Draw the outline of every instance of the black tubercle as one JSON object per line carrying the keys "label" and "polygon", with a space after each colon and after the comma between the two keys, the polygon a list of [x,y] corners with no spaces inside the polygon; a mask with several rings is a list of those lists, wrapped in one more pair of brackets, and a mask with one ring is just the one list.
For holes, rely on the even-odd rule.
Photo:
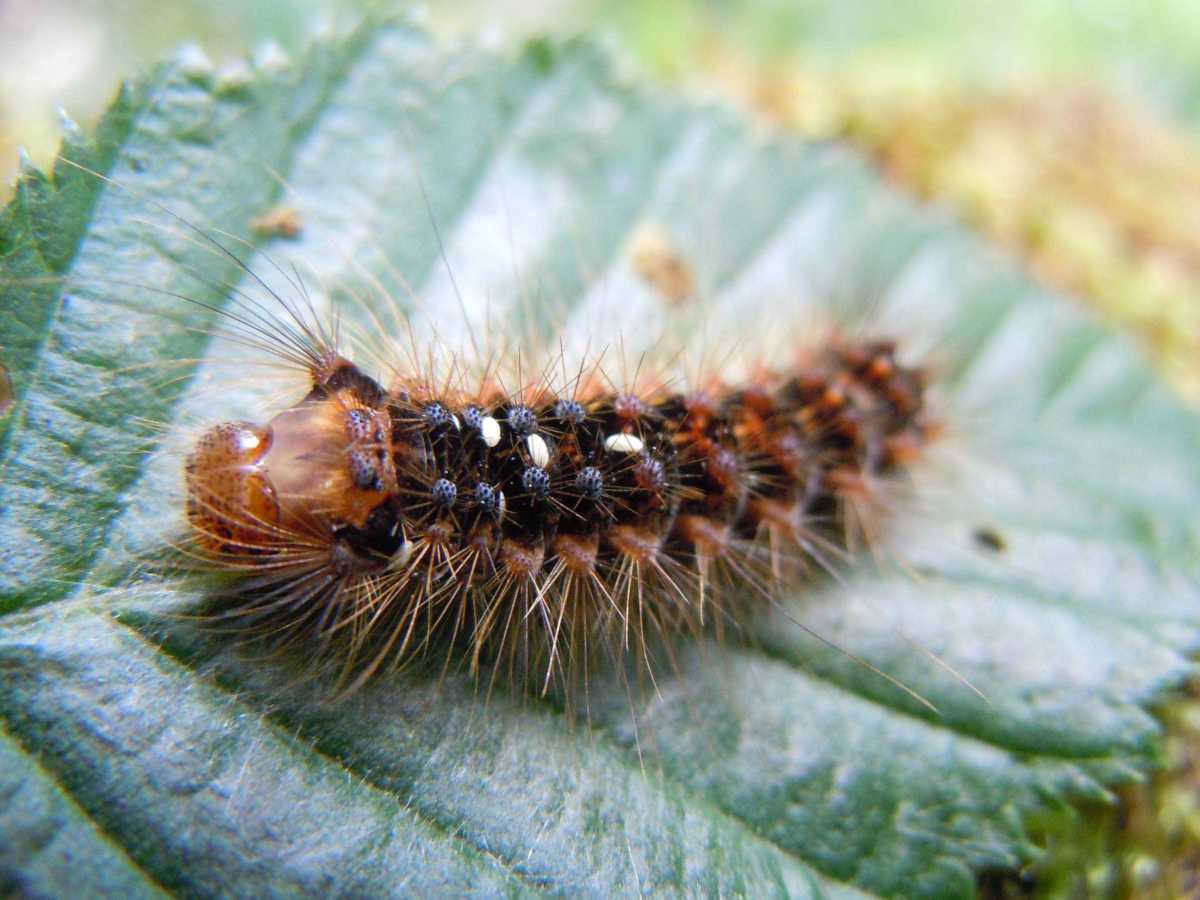
{"label": "black tubercle", "polygon": [[372,454],[362,450],[351,450],[348,455],[348,466],[354,486],[361,490],[374,491],[381,491],[384,487],[383,480]]}
{"label": "black tubercle", "polygon": [[480,429],[485,412],[479,406],[469,405],[462,410],[462,420],[466,427],[477,431]]}
{"label": "black tubercle", "polygon": [[602,472],[596,466],[587,466],[578,472],[575,478],[575,487],[585,499],[594,501],[600,499],[603,493],[604,481]]}
{"label": "black tubercle", "polygon": [[503,512],[505,503],[505,497],[502,491],[497,490],[494,486],[480,481],[475,488],[475,503],[487,516],[494,520],[499,520]]}
{"label": "black tubercle", "polygon": [[441,478],[434,482],[431,491],[434,503],[438,506],[448,509],[454,506],[457,496],[457,487],[453,482],[445,478]]}
{"label": "black tubercle", "polygon": [[451,426],[455,420],[449,410],[441,403],[434,402],[425,406],[424,411],[424,417],[431,427],[442,427]]}
{"label": "black tubercle", "polygon": [[551,488],[551,478],[545,469],[537,466],[528,466],[522,474],[522,485],[526,492],[534,498],[541,499],[548,495]]}
{"label": "black tubercle", "polygon": [[529,406],[517,405],[509,409],[506,418],[507,424],[518,437],[525,437],[535,432],[538,426],[538,416]]}
{"label": "black tubercle", "polygon": [[571,426],[579,426],[585,421],[587,414],[585,407],[578,401],[571,399],[563,399],[556,402],[553,409],[554,416]]}

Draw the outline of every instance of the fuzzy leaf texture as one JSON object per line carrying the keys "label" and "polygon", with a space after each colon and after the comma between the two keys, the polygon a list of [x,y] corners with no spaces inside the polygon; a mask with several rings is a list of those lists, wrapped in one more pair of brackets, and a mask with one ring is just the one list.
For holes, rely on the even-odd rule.
{"label": "fuzzy leaf texture", "polygon": [[[62,154],[121,182],[118,188],[60,162],[51,176],[27,168],[0,224],[0,342],[16,398],[0,429],[0,893],[143,896],[633,894],[972,897],[979,873],[1017,867],[1037,857],[1026,824],[1038,811],[1106,793],[1153,765],[1160,728],[1148,708],[1189,674],[1200,635],[1197,571],[1200,429],[1128,347],[943,216],[914,207],[847,150],[757,131],[734,114],[645,89],[587,43],[538,44],[513,57],[443,48],[404,24],[372,24],[320,43],[289,65],[264,57],[240,73],[218,75],[189,53],[124,90],[93,136],[68,128]],[[246,236],[280,265],[307,268],[330,293],[369,298],[376,279],[408,310],[398,272],[424,301],[420,313],[440,334],[462,318],[430,222],[436,222],[463,296],[523,332],[601,318],[634,347],[664,306],[631,270],[627,248],[638,222],[658,222],[694,267],[700,300],[681,320],[720,350],[721,323],[791,321],[799,304],[819,318],[866,322],[928,348],[940,371],[949,445],[962,449],[952,477],[932,477],[921,514],[896,511],[888,545],[906,567],[861,558],[796,593],[793,613],[812,630],[920,692],[936,713],[777,613],[760,617],[745,635],[692,644],[653,690],[627,692],[596,677],[588,726],[552,703],[498,689],[485,703],[465,677],[391,676],[339,704],[284,665],[253,659],[181,619],[200,589],[130,564],[179,523],[179,458],[154,422],[219,421],[238,399],[202,390],[218,363],[211,315],[171,291],[226,305],[251,279],[162,209]],[[252,235],[248,223],[285,200],[298,206],[304,231],[294,240]],[[239,245],[256,271],[273,271],[266,257]],[[999,548],[978,540],[980,528],[1002,537]]]}

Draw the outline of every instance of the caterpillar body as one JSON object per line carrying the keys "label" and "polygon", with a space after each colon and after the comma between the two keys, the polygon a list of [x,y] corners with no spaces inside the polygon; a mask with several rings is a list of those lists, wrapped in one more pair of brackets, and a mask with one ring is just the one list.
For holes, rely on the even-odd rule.
{"label": "caterpillar body", "polygon": [[597,655],[650,662],[652,641],[737,622],[742,605],[767,597],[855,538],[851,501],[869,498],[873,482],[908,465],[937,430],[925,409],[926,372],[900,364],[893,341],[832,339],[820,348],[798,351],[789,368],[762,372],[740,386],[714,379],[684,390],[656,377],[639,377],[635,389],[617,389],[597,365],[557,384],[547,377],[509,392],[499,378],[484,376],[472,386],[401,372],[385,387],[340,353],[334,337],[293,312],[292,322],[274,331],[282,356],[301,363],[311,386],[306,396],[265,423],[226,422],[207,429],[186,458],[187,516],[199,552],[220,567],[251,575],[226,615],[278,639],[336,652],[352,685],[439,647],[465,644],[473,671],[490,662],[545,690]]}

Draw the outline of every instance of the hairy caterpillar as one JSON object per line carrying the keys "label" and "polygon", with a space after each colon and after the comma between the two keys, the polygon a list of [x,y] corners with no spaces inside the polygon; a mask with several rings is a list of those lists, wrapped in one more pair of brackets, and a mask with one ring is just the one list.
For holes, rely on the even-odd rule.
{"label": "hairy caterpillar", "polygon": [[649,661],[646,637],[696,632],[709,620],[737,619],[737,596],[773,597],[777,582],[799,577],[807,561],[847,537],[846,498],[863,496],[873,481],[913,460],[933,430],[923,409],[924,373],[898,364],[893,343],[836,341],[798,356],[791,370],[764,372],[745,385],[710,382],[684,390],[644,375],[635,389],[618,389],[597,368],[581,370],[562,384],[545,377],[509,390],[501,377],[436,382],[426,374],[401,370],[386,389],[339,353],[332,338],[299,317],[259,337],[305,367],[312,386],[306,397],[265,424],[234,422],[216,425],[203,435],[187,459],[187,516],[201,551],[220,566],[257,576],[232,614],[285,638],[316,646],[342,644],[358,681],[427,648],[435,637],[465,638],[473,669],[485,657],[537,678],[544,687],[600,648],[612,658],[628,653]]}

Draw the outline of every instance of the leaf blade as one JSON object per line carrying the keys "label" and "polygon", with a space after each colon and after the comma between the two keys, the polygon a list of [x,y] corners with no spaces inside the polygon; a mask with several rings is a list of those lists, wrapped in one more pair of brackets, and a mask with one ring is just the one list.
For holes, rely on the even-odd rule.
{"label": "leaf blade", "polygon": [[[173,809],[145,787],[155,759],[94,778],[86,739],[99,711],[150,683],[155,700],[116,718],[123,746],[137,746],[137,716],[158,717],[173,701],[199,704],[188,739],[222,760],[207,732],[226,717],[236,746],[267,745],[254,773],[270,803],[296,802],[314,823],[321,805],[374,825],[321,864],[341,869],[376,845],[391,855],[361,883],[384,892],[413,864],[403,848],[414,843],[436,858],[452,883],[502,892],[644,890],[811,894],[969,896],[979,868],[1012,867],[1033,857],[1021,818],[1069,796],[1099,796],[1152,761],[1158,727],[1144,707],[1191,670],[1187,655],[1200,641],[1194,574],[1197,534],[1187,511],[1198,490],[1189,462],[1200,431],[1124,350],[1055,298],[1047,297],[943,219],[914,209],[844,151],[751,134],[736,118],[631,88],[586,44],[529,54],[512,63],[470,51],[438,52],[408,30],[364,28],[361,53],[338,86],[278,77],[264,99],[238,95],[264,119],[294,107],[323,109],[293,148],[287,182],[305,204],[303,237],[270,249],[281,266],[316,258],[324,293],[370,294],[371,278],[408,277],[415,296],[393,283],[399,303],[419,323],[438,325],[457,315],[457,302],[430,229],[413,229],[427,200],[470,314],[517,322],[535,341],[562,327],[585,341],[658,316],[656,301],[621,253],[639,217],[664,222],[694,262],[707,299],[684,330],[754,316],[783,321],[807,310],[923,327],[949,355],[950,413],[985,409],[986,464],[937,518],[910,526],[919,579],[869,572],[796,598],[803,621],[936,700],[938,718],[777,617],[755,623],[748,647],[697,646],[661,683],[666,695],[600,691],[590,733],[534,700],[479,703],[469,688],[397,677],[332,711],[307,687],[193,633],[175,617],[198,599],[176,583],[106,588],[131,546],[157,539],[170,516],[175,463],[165,451],[108,491],[107,506],[67,490],[46,514],[49,528],[100,522],[93,534],[38,548],[10,578],[9,613],[0,624],[0,716],[36,763],[90,791],[80,808],[128,836],[129,853],[170,890],[197,889],[205,867],[164,864],[186,850],[191,819],[265,828],[266,814],[218,815],[198,800]],[[262,138],[244,119],[206,121],[185,87],[159,94],[181,119],[157,138],[165,148],[198,130],[210,143],[183,144],[176,171],[197,172],[216,151]],[[179,210],[206,223],[225,214],[240,222],[279,195],[273,178],[231,171],[185,189]],[[219,283],[236,273],[167,232],[152,256],[131,258],[143,284],[189,264]],[[210,864],[262,889],[301,890],[319,876],[303,865],[267,875],[234,842],[214,848]],[[89,223],[89,239],[122,248],[147,239],[104,205]],[[114,367],[124,351],[125,319],[91,317],[84,318],[109,340],[97,357]],[[163,407],[174,421],[223,415],[192,389]],[[0,541],[9,553],[45,540],[5,512]],[[980,523],[1000,528],[1013,549],[999,562],[971,541]],[[993,696],[991,707],[913,646],[925,646]],[[201,205],[218,183],[228,191],[245,179],[246,192],[231,209]],[[109,789],[122,788],[144,805],[124,827]],[[346,800],[329,781],[342,768],[368,783]],[[100,564],[58,561],[63,545],[95,547]],[[130,218],[156,215],[140,192],[120,193]],[[57,665],[106,690],[80,699]],[[282,857],[306,843],[303,827],[271,846]],[[195,382],[218,362],[203,341]],[[322,761],[314,770],[293,734],[312,742]],[[389,838],[393,806],[415,812]],[[145,349],[150,359],[178,353],[180,342]],[[1111,459],[1139,458],[1138,471],[1123,475]],[[1082,578],[1098,562],[1110,566],[1111,579]],[[103,413],[119,423],[133,407],[110,404]],[[471,254],[500,233],[506,249]],[[1082,648],[1074,661],[1053,656],[1062,647]],[[610,315],[617,289],[629,316]],[[629,335],[633,354],[654,329]],[[56,481],[27,484],[30,498]]]}

